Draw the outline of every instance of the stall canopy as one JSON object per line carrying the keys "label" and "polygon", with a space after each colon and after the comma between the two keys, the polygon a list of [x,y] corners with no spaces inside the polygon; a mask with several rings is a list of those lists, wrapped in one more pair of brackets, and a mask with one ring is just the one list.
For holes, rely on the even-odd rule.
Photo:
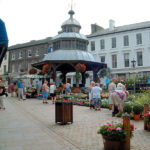
{"label": "stall canopy", "polygon": [[8,45],[8,40],[7,33],[4,22],[0,19],[0,66],[1,66],[2,61],[7,51]]}

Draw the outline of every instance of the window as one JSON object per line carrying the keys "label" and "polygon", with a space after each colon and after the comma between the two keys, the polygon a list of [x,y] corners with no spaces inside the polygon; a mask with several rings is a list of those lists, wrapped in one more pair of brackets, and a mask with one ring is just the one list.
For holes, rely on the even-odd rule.
{"label": "window", "polygon": [[124,42],[124,46],[129,46],[129,39],[128,35],[127,35],[123,37]]}
{"label": "window", "polygon": [[4,60],[8,59],[7,58],[7,54],[5,54]]}
{"label": "window", "polygon": [[15,60],[15,54],[13,52],[12,55],[11,59],[14,60]]}
{"label": "window", "polygon": [[142,52],[137,52],[137,65],[139,66],[143,66],[143,59]]}
{"label": "window", "polygon": [[19,63],[18,66],[18,72],[22,71],[21,70],[21,63]]}
{"label": "window", "polygon": [[12,73],[16,72],[15,71],[15,66],[16,65],[12,64]]}
{"label": "window", "polygon": [[140,33],[138,34],[136,34],[136,43],[137,45],[142,44],[142,34]]}
{"label": "window", "polygon": [[91,51],[95,51],[95,41],[91,41]]}
{"label": "window", "polygon": [[105,63],[105,56],[101,56],[100,58],[100,62],[103,63]]}
{"label": "window", "polygon": [[129,59],[129,53],[124,53],[124,65],[125,67],[129,67],[130,64],[128,63],[130,62]]}
{"label": "window", "polygon": [[35,56],[39,56],[39,49],[36,49],[35,54]]}
{"label": "window", "polygon": [[116,38],[114,38],[116,37],[112,38],[112,48],[116,48]]}
{"label": "window", "polygon": [[23,53],[21,52],[19,52],[19,58],[20,60],[23,56]]}
{"label": "window", "polygon": [[30,50],[28,50],[28,57],[32,57],[32,51]]}
{"label": "window", "polygon": [[4,70],[4,75],[7,71],[6,70],[6,65],[2,66],[5,68],[3,68]]}
{"label": "window", "polygon": [[100,45],[101,49],[105,49],[105,40],[103,39],[101,40],[100,41]]}
{"label": "window", "polygon": [[112,55],[112,68],[117,68],[117,55],[115,54],[116,55]]}
{"label": "window", "polygon": [[77,39],[76,44],[76,48],[79,49],[79,41]]}

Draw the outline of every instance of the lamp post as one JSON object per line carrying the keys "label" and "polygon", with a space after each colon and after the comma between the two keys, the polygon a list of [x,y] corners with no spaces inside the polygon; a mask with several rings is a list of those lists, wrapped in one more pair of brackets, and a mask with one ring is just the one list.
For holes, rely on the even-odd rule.
{"label": "lamp post", "polygon": [[[133,71],[135,71],[136,60],[135,62],[134,57],[132,61],[131,61],[133,69]],[[135,77],[137,76],[134,76],[134,95],[136,92],[136,88],[135,85],[136,87],[135,83],[135,79],[136,81]],[[136,72],[133,72],[134,73],[136,74]]]}

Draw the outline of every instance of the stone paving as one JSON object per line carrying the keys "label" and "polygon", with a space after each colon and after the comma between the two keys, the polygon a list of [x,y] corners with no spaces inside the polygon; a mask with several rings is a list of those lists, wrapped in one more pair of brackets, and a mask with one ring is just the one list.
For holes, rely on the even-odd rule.
{"label": "stone paving", "polygon": [[[55,123],[55,105],[50,102],[49,100],[49,104],[42,104],[42,101],[35,99],[28,99],[24,101],[18,101],[17,98],[10,98],[10,97],[5,100],[6,111],[0,111],[0,150],[103,150],[103,141],[101,135],[98,135],[97,132],[101,124],[108,120],[122,120],[116,117],[111,118],[111,112],[107,109],[102,109],[101,111],[97,111],[91,110],[87,107],[79,106],[73,106],[73,124],[61,125]],[[143,120],[137,122],[131,121],[133,123],[139,128],[135,132],[134,136],[131,141],[131,150],[150,150],[150,132],[144,131],[143,128]]]}

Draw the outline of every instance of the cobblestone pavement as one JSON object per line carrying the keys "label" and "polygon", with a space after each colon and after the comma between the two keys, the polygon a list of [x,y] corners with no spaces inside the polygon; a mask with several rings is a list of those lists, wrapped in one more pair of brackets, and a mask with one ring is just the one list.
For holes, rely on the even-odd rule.
{"label": "cobblestone pavement", "polygon": [[[4,111],[0,110],[0,150],[103,150],[103,141],[101,135],[98,135],[97,132],[101,124],[108,120],[116,121],[122,120],[119,118],[111,117],[111,112],[107,109],[102,109],[101,111],[97,111],[91,110],[87,107],[79,106],[73,106],[73,124],[61,125],[55,123],[55,105],[50,102],[49,100],[49,104],[42,104],[42,101],[35,99],[30,99],[23,101],[19,101],[15,98],[10,98],[10,97],[5,100],[6,110]],[[131,150],[150,150],[150,132],[144,131],[143,128],[143,122],[142,120],[138,122],[132,121],[130,122],[133,123],[139,128],[135,132],[134,136],[131,141]]]}

